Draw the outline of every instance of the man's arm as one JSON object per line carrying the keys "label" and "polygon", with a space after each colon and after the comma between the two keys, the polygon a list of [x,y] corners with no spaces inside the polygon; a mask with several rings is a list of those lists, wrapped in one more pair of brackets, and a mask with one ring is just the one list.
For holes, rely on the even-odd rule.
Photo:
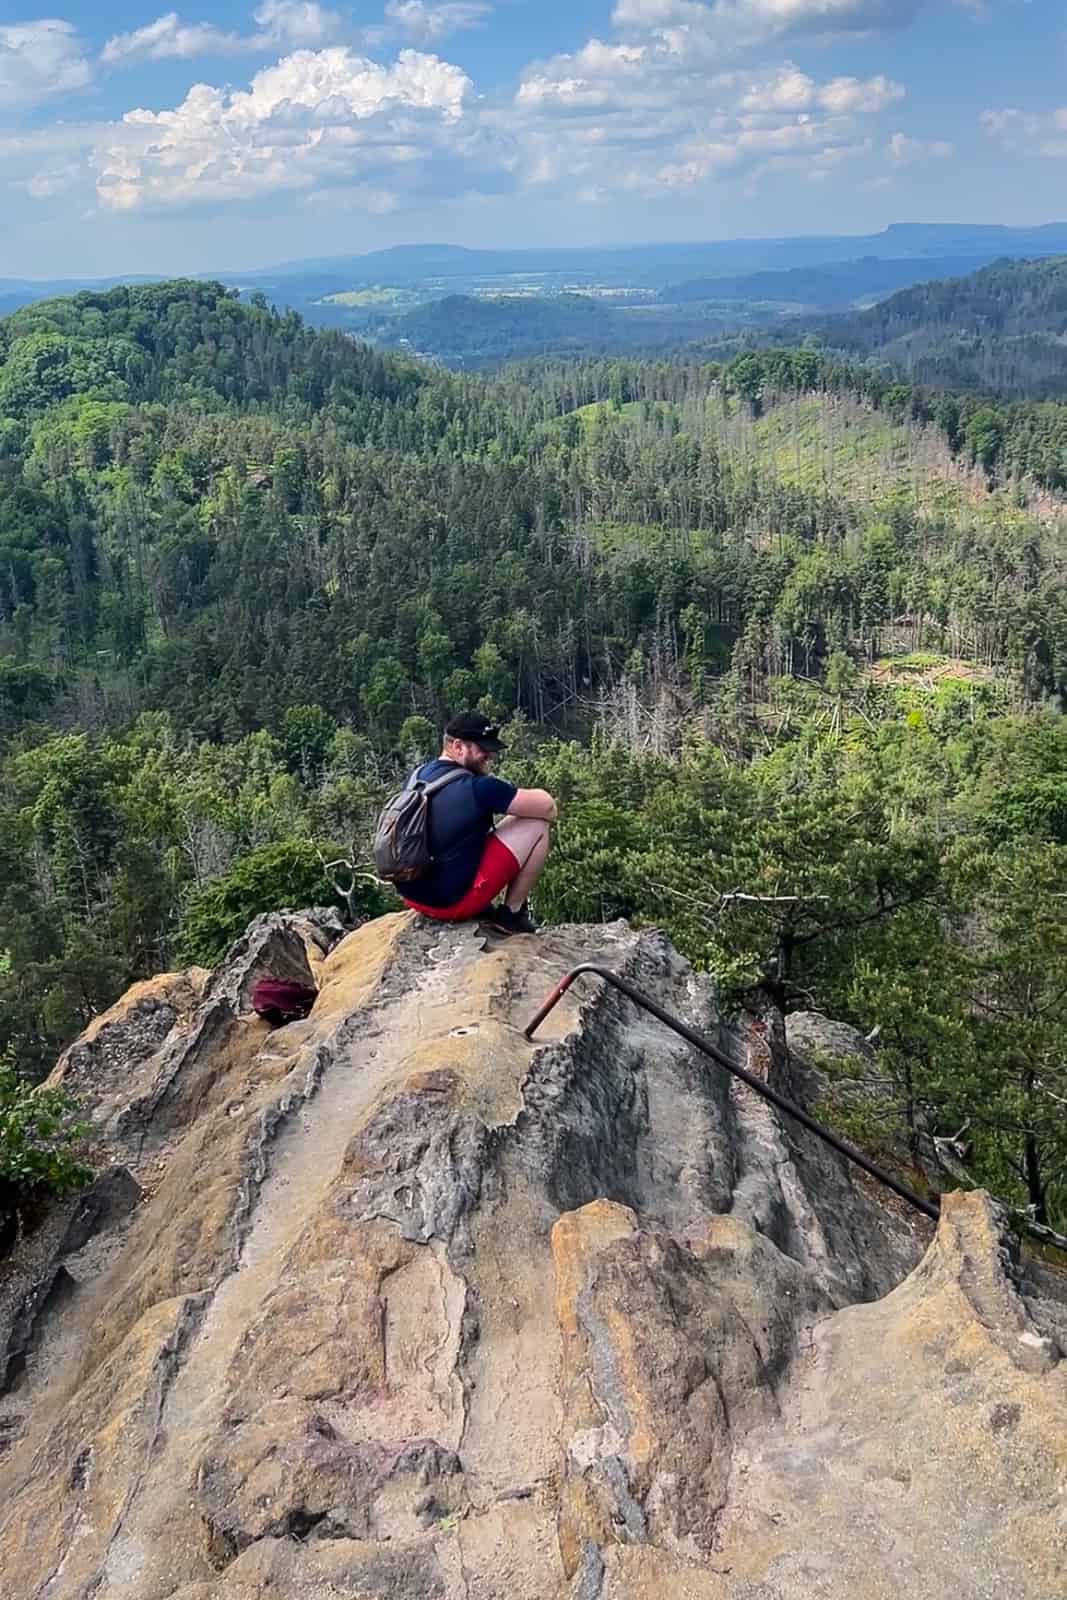
{"label": "man's arm", "polygon": [[552,822],[557,820],[558,810],[555,800],[548,791],[541,789],[518,789],[506,813],[518,817],[533,818]]}

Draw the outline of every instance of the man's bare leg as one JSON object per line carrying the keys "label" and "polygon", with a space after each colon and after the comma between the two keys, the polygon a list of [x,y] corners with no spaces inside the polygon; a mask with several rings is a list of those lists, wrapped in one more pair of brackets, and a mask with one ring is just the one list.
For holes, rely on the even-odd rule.
{"label": "man's bare leg", "polygon": [[504,902],[510,910],[518,912],[529,897],[543,869],[549,850],[550,837],[548,822],[531,818],[505,817],[496,827],[497,835],[519,863],[519,871],[508,887]]}

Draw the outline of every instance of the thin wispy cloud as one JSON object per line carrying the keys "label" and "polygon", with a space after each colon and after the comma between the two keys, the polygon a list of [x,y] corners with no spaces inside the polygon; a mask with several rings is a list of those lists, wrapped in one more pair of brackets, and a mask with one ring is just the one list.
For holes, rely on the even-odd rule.
{"label": "thin wispy cloud", "polygon": [[169,12],[141,28],[109,38],[100,55],[106,65],[133,65],[144,61],[267,52],[283,46],[318,47],[336,36],[342,28],[339,14],[325,9],[313,0],[267,0],[253,15],[259,29],[247,34],[223,30],[209,22],[184,22],[176,12]]}

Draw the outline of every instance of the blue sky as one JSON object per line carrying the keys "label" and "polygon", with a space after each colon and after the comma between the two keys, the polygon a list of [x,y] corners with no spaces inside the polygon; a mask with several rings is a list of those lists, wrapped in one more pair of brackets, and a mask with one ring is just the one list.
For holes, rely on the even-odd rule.
{"label": "blue sky", "polygon": [[230,0],[173,11],[133,0],[101,8],[76,0],[43,14],[0,0],[0,186],[6,226],[0,244],[0,277],[244,269],[307,256],[353,253],[401,242],[551,245],[873,231],[893,220],[1034,222],[1067,219],[1067,21],[1052,0],[458,0],[381,0],[355,8],[311,0]]}

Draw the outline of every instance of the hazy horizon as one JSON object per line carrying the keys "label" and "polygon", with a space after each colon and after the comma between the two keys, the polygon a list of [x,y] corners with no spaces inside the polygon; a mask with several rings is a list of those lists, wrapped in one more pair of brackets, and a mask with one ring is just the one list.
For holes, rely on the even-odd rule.
{"label": "hazy horizon", "polygon": [[57,283],[132,278],[163,279],[185,275],[201,278],[215,275],[229,279],[308,270],[308,263],[327,265],[396,252],[442,249],[479,254],[587,254],[598,249],[606,254],[648,251],[691,250],[733,245],[785,244],[856,239],[859,243],[881,237],[897,229],[915,228],[1036,230],[1067,226],[1067,219],[1053,217],[1046,220],[1008,224],[983,219],[962,221],[891,219],[880,228],[856,232],[848,230],[786,234],[772,232],[722,236],[674,237],[667,239],[600,240],[588,245],[520,241],[473,244],[465,241],[434,238],[397,240],[390,244],[305,257],[286,257],[235,264],[213,263],[176,269],[143,267],[92,272],[22,273],[7,270],[0,260],[0,283]]}

